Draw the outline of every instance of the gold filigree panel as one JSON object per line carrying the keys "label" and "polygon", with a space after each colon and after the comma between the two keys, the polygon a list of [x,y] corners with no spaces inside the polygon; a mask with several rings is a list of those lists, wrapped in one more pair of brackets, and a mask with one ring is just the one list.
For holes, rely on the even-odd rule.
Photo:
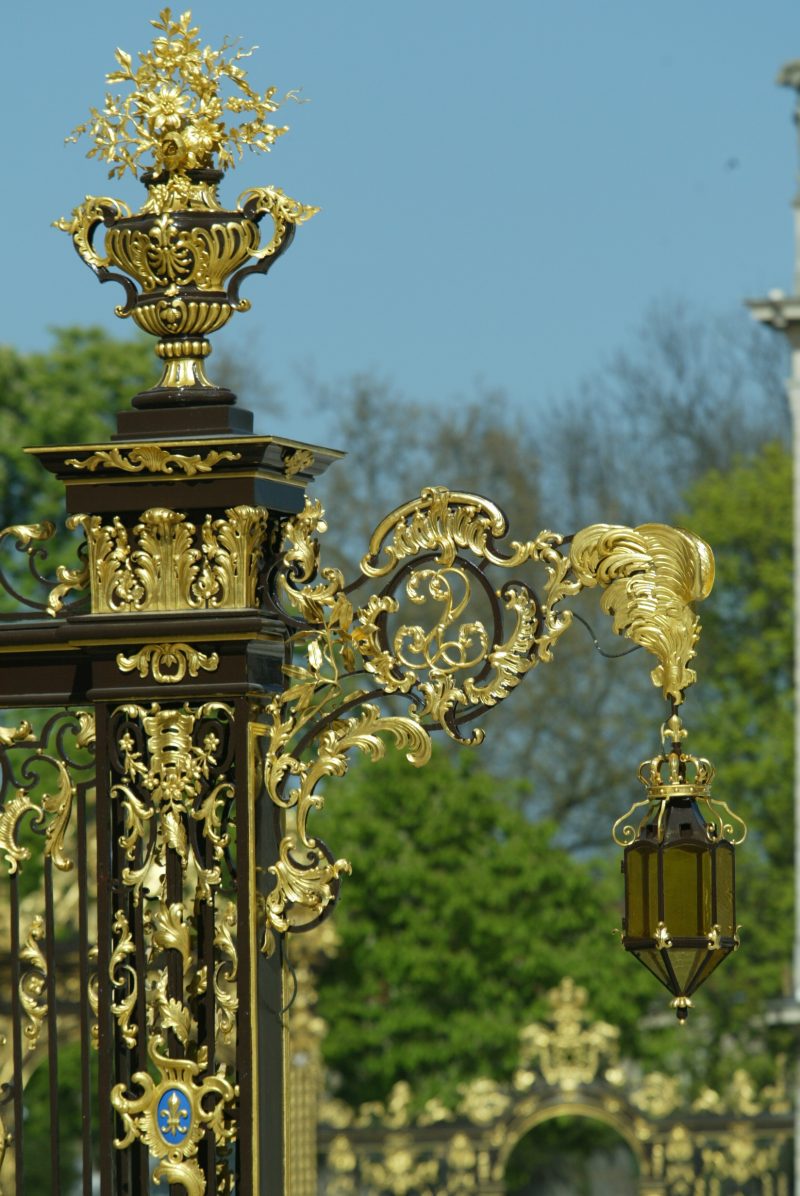
{"label": "gold filigree panel", "polygon": [[[124,704],[115,709],[110,720],[111,804],[125,863],[113,923],[114,945],[109,964],[116,1049],[131,1054],[131,1084],[116,1084],[110,1095],[121,1129],[115,1143],[121,1151],[139,1140],[156,1162],[154,1176],[198,1196],[205,1190],[205,1177],[198,1159],[199,1142],[210,1133],[215,1141],[222,1188],[232,1177],[231,1147],[237,1137],[235,1067],[239,1002],[237,922],[232,848],[234,784],[233,709],[223,702],[175,706]],[[133,966],[134,957],[144,960],[144,970]]]}

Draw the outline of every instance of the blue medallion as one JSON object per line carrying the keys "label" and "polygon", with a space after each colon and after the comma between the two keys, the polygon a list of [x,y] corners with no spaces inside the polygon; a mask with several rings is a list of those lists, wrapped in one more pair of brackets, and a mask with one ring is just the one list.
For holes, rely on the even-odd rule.
{"label": "blue medallion", "polygon": [[158,1103],[157,1110],[157,1123],[161,1136],[168,1145],[175,1146],[180,1145],[188,1135],[191,1125],[192,1114],[190,1102],[184,1092],[177,1088],[169,1088],[164,1091]]}

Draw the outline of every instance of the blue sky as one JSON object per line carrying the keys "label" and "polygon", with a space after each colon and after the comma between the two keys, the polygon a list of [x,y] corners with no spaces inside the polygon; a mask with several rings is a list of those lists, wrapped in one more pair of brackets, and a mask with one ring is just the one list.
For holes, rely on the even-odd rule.
{"label": "blue sky", "polygon": [[[672,0],[671,4],[626,0],[497,0],[490,6],[463,0],[408,0],[404,2],[307,0],[300,5],[201,0],[193,15],[212,45],[229,32],[261,47],[250,63],[251,81],[283,90],[300,86],[311,103],[287,109],[291,131],[268,156],[251,156],[227,179],[222,197],[231,203],[248,186],[271,183],[322,209],[270,275],[247,283],[253,309],[220,334],[231,348],[244,344],[253,364],[278,387],[286,412],[258,430],[335,441],[332,413],[313,412],[311,377],[330,383],[372,370],[413,399],[454,405],[480,381],[504,389],[513,408],[532,411],[572,389],[633,333],[652,303],[664,297],[687,299],[699,312],[717,313],[791,280],[791,201],[798,167],[791,94],[773,84],[779,65],[800,54],[800,6],[796,0]],[[62,139],[101,99],[116,44],[134,52],[147,46],[156,5],[82,3],[15,8],[0,87],[6,114],[4,212],[7,283],[3,338],[26,349],[43,346],[49,324],[96,323],[126,333],[112,313],[115,287],[100,287],[49,222],[91,194],[116,196],[138,206],[139,184],[106,180],[105,170]]]}

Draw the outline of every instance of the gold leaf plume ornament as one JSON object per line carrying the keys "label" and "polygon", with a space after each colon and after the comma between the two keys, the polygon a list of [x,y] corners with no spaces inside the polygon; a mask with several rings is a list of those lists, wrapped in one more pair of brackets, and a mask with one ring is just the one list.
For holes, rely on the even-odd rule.
{"label": "gold leaf plume ornament", "polygon": [[647,524],[633,529],[597,524],[575,534],[569,557],[580,583],[587,588],[598,584],[606,590],[601,600],[602,609],[613,617],[614,630],[655,654],[660,662],[651,674],[654,685],[661,686],[665,698],[671,698],[676,705],[682,702],[685,689],[696,680],[696,672],[688,667],[700,633],[700,621],[691,604],[709,596],[714,580],[714,559],[709,545],[691,532],[658,524]]}
{"label": "gold leaf plume ornament", "polygon": [[[249,310],[250,301],[239,296],[241,281],[251,273],[265,273],[290,244],[297,225],[310,219],[319,209],[295,201],[273,186],[250,189],[241,196],[236,210],[223,210],[217,194],[218,183],[246,149],[267,152],[288,127],[273,124],[271,118],[285,100],[298,98],[294,91],[279,99],[274,86],[260,92],[251,86],[241,63],[253,53],[227,40],[216,50],[204,45],[188,11],[175,20],[167,7],[152,24],[157,32],[150,49],[138,55],[138,66],[127,51],[116,50],[117,68],[106,77],[110,85],[128,85],[128,95],[108,94],[102,109],[92,108],[90,119],[77,127],[68,141],[88,136],[93,143],[87,154],[109,164],[109,178],[141,173],[149,197],[135,215],[125,203],[109,197],[87,197],[69,218],[56,221],[56,227],[70,234],[76,251],[102,282],[116,281],[125,289],[125,302],[115,309],[119,317],[132,317],[141,329],[159,338],[155,352],[162,362],[162,377],[154,388],[136,396],[135,407],[168,406],[180,401],[233,402],[232,393],[209,382],[203,363],[210,352],[207,336],[228,322],[233,312]],[[266,214],[272,219],[273,233],[263,245],[259,225]],[[104,252],[94,247],[94,238],[101,225],[105,230]]]}

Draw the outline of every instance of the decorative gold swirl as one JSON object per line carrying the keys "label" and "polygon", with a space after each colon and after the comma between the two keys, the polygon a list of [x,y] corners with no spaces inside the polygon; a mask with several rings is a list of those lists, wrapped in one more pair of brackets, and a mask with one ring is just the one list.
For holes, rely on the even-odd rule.
{"label": "decorative gold swirl", "polygon": [[28,935],[20,951],[20,961],[28,966],[22,972],[19,983],[19,995],[20,1003],[28,1021],[23,1030],[29,1052],[36,1050],[48,1009],[47,1000],[42,996],[45,992],[47,980],[47,963],[39,945],[45,936],[44,918],[40,915],[34,915]]}
{"label": "decorative gold swirl", "polygon": [[[36,814],[33,825],[38,828],[45,826],[45,855],[51,858],[55,867],[62,871],[70,871],[74,864],[65,854],[64,843],[71,816],[75,788],[68,769],[63,761],[40,750],[37,757],[56,769],[58,783],[52,793],[45,791],[39,804],[31,800],[27,789],[19,788],[0,811],[0,849],[5,855],[10,874],[17,873],[20,864],[32,857],[29,848],[17,841],[18,828],[26,814]],[[34,739],[29,723],[23,722],[16,730],[4,729],[2,746],[8,747]],[[85,712],[78,714],[81,729],[76,737],[76,747],[86,747],[93,739],[94,717]]]}
{"label": "decorative gold swirl", "polygon": [[73,869],[73,862],[64,855],[64,840],[71,816],[75,787],[72,783],[67,767],[61,760],[52,760],[56,767],[58,775],[58,786],[52,794],[46,793],[42,796],[39,822],[44,821],[47,814],[52,816],[47,824],[46,833],[45,855],[51,857],[55,867],[64,872]]}
{"label": "decorative gold swirl", "polygon": [[441,487],[429,487],[422,490],[420,497],[401,506],[389,514],[378,526],[370,539],[367,553],[362,559],[360,567],[365,575],[376,578],[386,576],[405,558],[424,552],[438,552],[440,565],[448,567],[453,564],[458,549],[468,549],[476,556],[500,565],[515,567],[527,559],[531,553],[529,544],[511,543],[511,556],[501,557],[492,550],[494,541],[505,536],[508,522],[498,506],[476,495],[450,491]]}
{"label": "decorative gold swirl", "polygon": [[112,952],[109,964],[109,978],[114,989],[127,989],[119,1001],[110,1003],[111,1012],[117,1022],[121,1038],[126,1047],[132,1051],[135,1047],[138,1035],[138,1027],[131,1020],[138,996],[138,976],[136,968],[125,962],[127,957],[135,954],[135,947],[127,919],[122,911],[118,910],[115,915],[112,926],[112,934],[119,938]]}
{"label": "decorative gold swirl", "polygon": [[[130,730],[124,730],[117,745],[121,762],[121,779],[111,787],[112,799],[120,801],[124,819],[124,832],[119,841],[129,861],[136,861],[145,838],[148,844],[137,864],[123,869],[122,881],[133,889],[137,902],[153,862],[163,865],[167,848],[175,851],[184,865],[190,860],[189,818],[200,824],[200,833],[209,846],[216,864],[195,858],[199,899],[208,899],[211,889],[220,883],[219,861],[228,840],[221,824],[221,806],[232,791],[232,785],[222,776],[212,785],[206,784],[216,766],[219,738],[210,732],[200,744],[193,741],[197,720],[210,715],[233,719],[232,709],[220,702],[211,702],[197,708],[163,709],[156,702],[146,708],[135,705],[122,706],[116,712],[141,725],[146,738],[146,755],[138,750]],[[182,926],[183,907],[179,905],[160,909],[155,916],[154,942],[163,948],[174,948],[188,954],[188,929]],[[156,834],[146,835],[154,818]]]}
{"label": "decorative gold swirl", "polygon": [[234,1037],[236,1025],[236,1016],[239,1005],[237,985],[238,967],[238,955],[233,936],[237,926],[237,913],[235,903],[229,902],[222,917],[217,924],[213,945],[220,954],[220,958],[215,965],[213,983],[216,1011],[216,1031],[221,1041],[230,1046]]}
{"label": "decorative gold swirl", "polygon": [[219,664],[219,657],[216,652],[206,655],[198,649],[186,643],[145,644],[137,653],[129,657],[122,653],[117,654],[116,661],[118,668],[124,672],[138,670],[140,677],[146,677],[150,670],[154,680],[160,684],[173,684],[182,681],[188,672],[191,677],[196,677],[201,669],[208,672],[214,672]]}
{"label": "decorative gold swirl", "polygon": [[153,473],[174,474],[176,468],[187,477],[193,477],[200,473],[208,473],[221,461],[238,461],[242,453],[227,451],[211,450],[203,456],[196,454],[189,455],[171,452],[157,444],[142,444],[123,449],[118,447],[98,450],[84,459],[70,458],[65,461],[66,465],[78,470],[93,472],[99,469],[116,469],[133,473],[145,471]]}
{"label": "decorative gold swirl", "polygon": [[305,470],[310,469],[314,462],[314,454],[310,450],[300,448],[292,450],[285,451],[282,458],[283,464],[283,469],[285,476],[292,477]]}
{"label": "decorative gold swirl", "polygon": [[93,246],[93,234],[98,225],[109,219],[127,218],[131,216],[130,208],[124,203],[109,197],[94,197],[88,196],[84,202],[73,210],[71,219],[61,218],[54,222],[54,227],[71,235],[75,248],[82,259],[90,268],[96,272],[110,265],[110,258],[100,256]]}
{"label": "decorative gold swirl", "polygon": [[275,255],[285,240],[288,228],[306,222],[319,212],[319,208],[301,203],[285,195],[281,189],[273,187],[262,187],[248,190],[238,197],[238,206],[253,215],[269,214],[273,221],[274,227],[273,236],[265,247],[251,250],[252,257],[259,260]]}

